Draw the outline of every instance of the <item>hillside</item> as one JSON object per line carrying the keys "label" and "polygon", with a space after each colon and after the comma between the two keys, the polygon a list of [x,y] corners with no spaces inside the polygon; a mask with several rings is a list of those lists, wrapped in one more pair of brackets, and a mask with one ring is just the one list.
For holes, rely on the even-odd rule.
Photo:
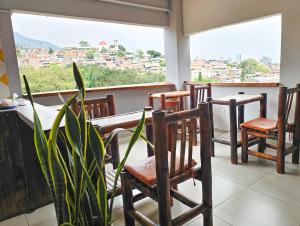
{"label": "hillside", "polygon": [[60,47],[49,42],[40,40],[37,40],[30,38],[24,36],[19,33],[15,32],[14,35],[15,40],[16,44],[17,47],[28,48],[52,48],[54,51],[60,49]]}

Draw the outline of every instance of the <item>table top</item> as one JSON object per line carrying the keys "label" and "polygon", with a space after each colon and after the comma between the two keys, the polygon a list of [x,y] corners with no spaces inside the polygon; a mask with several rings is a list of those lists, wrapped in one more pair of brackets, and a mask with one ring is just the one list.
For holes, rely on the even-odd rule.
{"label": "table top", "polygon": [[[139,122],[142,116],[143,111],[135,111],[137,112],[132,112],[123,114],[119,114],[111,116],[100,118],[92,119],[91,121],[94,126],[99,127],[101,132],[103,133],[107,133],[117,128],[123,128],[127,129],[135,127]],[[145,123],[147,124],[151,124],[152,122],[152,110],[148,111],[146,111],[145,119]]]}
{"label": "table top", "polygon": [[258,94],[233,94],[235,95],[224,96],[226,97],[213,98],[211,102],[214,104],[226,105],[230,105],[230,100],[236,100],[236,105],[241,105],[257,101],[263,100],[264,97],[262,95]]}
{"label": "table top", "polygon": [[182,90],[180,91],[175,91],[165,92],[159,93],[155,93],[150,96],[153,98],[160,98],[163,93],[166,97],[167,98],[172,98],[183,97],[190,96],[190,91]]}

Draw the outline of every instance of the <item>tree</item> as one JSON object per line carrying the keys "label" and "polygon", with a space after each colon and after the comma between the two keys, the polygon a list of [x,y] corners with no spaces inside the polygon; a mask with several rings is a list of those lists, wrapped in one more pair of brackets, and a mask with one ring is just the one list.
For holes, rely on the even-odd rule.
{"label": "tree", "polygon": [[265,73],[268,72],[268,68],[258,62],[257,61],[257,60],[250,58],[250,59],[243,60],[239,66],[242,70],[242,72],[240,78],[241,82],[244,82],[245,80],[246,75],[253,74],[255,74],[257,72]]}
{"label": "tree", "polygon": [[165,67],[166,66],[166,62],[165,59],[160,59],[159,64],[161,67]]}
{"label": "tree", "polygon": [[104,47],[103,46],[100,52],[102,53],[106,53],[107,51],[108,50]]}
{"label": "tree", "polygon": [[83,41],[83,40],[79,42],[79,46],[82,47],[89,47],[89,43],[87,41]]}
{"label": "tree", "polygon": [[126,48],[122,45],[118,45],[118,49],[121,51],[125,53],[126,52]]}
{"label": "tree", "polygon": [[144,52],[141,50],[137,50],[136,55],[141,58],[144,56]]}
{"label": "tree", "polygon": [[202,81],[203,79],[202,72],[199,72],[198,75],[197,81]]}
{"label": "tree", "polygon": [[161,56],[161,53],[155,50],[148,50],[147,53],[148,54],[153,58],[156,58]]}
{"label": "tree", "polygon": [[124,57],[125,56],[125,52],[121,51],[123,50],[118,50],[117,52],[117,56],[120,57]]}
{"label": "tree", "polygon": [[49,54],[53,54],[53,52],[54,52],[52,47],[50,47],[49,50],[48,54],[49,52]]}
{"label": "tree", "polygon": [[95,49],[89,49],[86,54],[86,58],[90,60],[94,59],[95,51]]}

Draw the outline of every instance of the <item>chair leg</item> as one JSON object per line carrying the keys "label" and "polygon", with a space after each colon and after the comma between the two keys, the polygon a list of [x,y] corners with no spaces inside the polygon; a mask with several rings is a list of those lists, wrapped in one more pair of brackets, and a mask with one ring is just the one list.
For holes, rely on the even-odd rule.
{"label": "chair leg", "polygon": [[277,173],[282,174],[286,173],[285,172],[285,149],[279,147],[279,146],[278,144],[277,151],[277,161],[276,163]]}
{"label": "chair leg", "polygon": [[299,155],[300,145],[298,141],[295,136],[297,135],[295,134],[294,133],[293,140],[293,145],[297,147],[297,151],[296,149],[292,154],[292,163],[295,164],[299,164]]}
{"label": "chair leg", "polygon": [[122,192],[123,202],[123,206],[125,225],[128,226],[134,226],[135,224],[135,220],[129,215],[129,211],[134,208],[133,204],[133,200],[132,185],[130,179],[129,177],[128,179],[128,175],[126,172],[122,172],[121,175]]}
{"label": "chair leg", "polygon": [[259,143],[258,146],[258,152],[263,153],[265,152],[266,146],[266,139],[265,138],[261,138]]}
{"label": "chair leg", "polygon": [[241,134],[242,150],[242,163],[247,163],[248,161],[248,139],[247,128],[243,127],[241,129]]}
{"label": "chair leg", "polygon": [[299,145],[296,146],[298,147],[297,150],[292,153],[292,163],[295,164],[299,164],[299,152],[300,148],[299,150]]}
{"label": "chair leg", "polygon": [[203,225],[206,226],[213,226],[213,217],[212,210],[210,207],[210,209],[204,212],[203,215]]}

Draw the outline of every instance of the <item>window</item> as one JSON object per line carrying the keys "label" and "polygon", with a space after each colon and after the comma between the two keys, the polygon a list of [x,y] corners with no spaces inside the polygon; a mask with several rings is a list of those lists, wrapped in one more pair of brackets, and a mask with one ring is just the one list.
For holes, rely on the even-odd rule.
{"label": "window", "polygon": [[163,40],[163,29],[158,28],[91,21],[24,14],[13,14],[12,19],[19,67],[21,75],[25,74],[28,78],[33,92],[40,92],[73,89],[75,88],[75,83],[73,79],[71,65],[73,61],[78,64],[83,75],[88,88],[155,82],[165,81],[165,64]]}
{"label": "window", "polygon": [[227,82],[279,82],[280,70],[281,32],[281,16],[277,15],[261,19],[236,25],[229,26],[197,34],[191,37],[191,50],[192,64],[191,62],[192,78],[194,81]]}

